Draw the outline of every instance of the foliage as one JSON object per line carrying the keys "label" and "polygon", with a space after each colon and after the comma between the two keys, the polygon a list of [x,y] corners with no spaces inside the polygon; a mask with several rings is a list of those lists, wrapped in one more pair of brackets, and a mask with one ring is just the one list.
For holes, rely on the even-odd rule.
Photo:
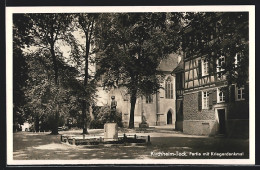
{"label": "foliage", "polygon": [[[156,93],[160,87],[160,81],[163,75],[156,70],[161,60],[166,58],[171,53],[178,51],[181,45],[182,50],[189,52],[189,56],[204,56],[216,60],[222,55],[226,57],[225,64],[220,66],[224,69],[223,74],[227,74],[228,84],[236,83],[241,87],[248,79],[248,63],[249,59],[248,44],[248,13],[210,13],[200,12],[198,13],[154,13],[122,13],[86,14],[14,14],[13,32],[14,82],[14,124],[21,123],[27,119],[32,122],[42,122],[55,133],[59,124],[63,124],[68,117],[76,117],[81,125],[86,129],[89,107],[95,104],[96,83],[89,71],[89,63],[95,61],[99,68],[96,75],[96,79],[103,77],[103,85],[109,87],[126,87],[131,97],[131,106],[129,127],[134,128],[134,111],[137,97],[148,94]],[[107,106],[94,111],[97,119],[91,122],[91,127],[101,126],[107,120],[106,116],[111,109]],[[190,35],[189,28],[192,28],[192,39],[186,39]],[[239,53],[239,61],[235,63],[235,57]],[[117,122],[121,123],[119,114]]]}
{"label": "foliage", "polygon": [[[248,12],[227,12],[223,13],[199,12],[197,13],[186,13],[185,18],[186,23],[188,26],[183,31],[183,42],[182,46],[183,50],[189,53],[188,55],[191,56],[199,55],[200,56],[205,56],[213,61],[217,61],[220,56],[225,56],[225,64],[221,65],[224,71],[221,73],[227,75],[227,79],[229,84],[235,83],[239,86],[245,85],[248,80],[249,52],[249,27],[248,23],[249,17]],[[237,63],[235,57],[238,53]],[[189,40],[189,35],[191,37]],[[215,62],[212,63],[215,65]],[[190,29],[191,31],[187,31]]]}
{"label": "foliage", "polygon": [[[82,58],[84,58],[82,67],[83,77],[83,87],[86,88],[92,88],[92,90],[86,90],[86,97],[82,99],[82,109],[83,129],[83,134],[87,134],[87,112],[89,115],[89,109],[93,100],[91,100],[93,97],[95,92],[94,87],[94,81],[90,82],[88,82],[92,79],[90,79],[89,70],[89,64],[90,56],[91,48],[90,50],[91,44],[92,43],[93,45],[93,38],[94,26],[98,15],[96,14],[77,14],[76,17],[77,23],[76,21],[77,28],[81,30],[84,34],[83,38],[85,39],[85,45],[81,45],[82,51],[83,51],[82,56]],[[72,43],[76,45],[73,46],[77,46],[79,44],[75,41]]]}
{"label": "foliage", "polygon": [[21,125],[28,118],[24,109],[24,105],[26,104],[24,89],[26,86],[26,81],[28,78],[28,66],[26,62],[25,61],[25,57],[21,49],[22,48],[24,44],[23,42],[27,42],[31,39],[27,36],[28,32],[28,28],[23,26],[24,22],[28,20],[28,18],[24,16],[16,15],[14,15],[13,32],[13,85],[13,124],[15,125],[14,130],[17,129],[19,123]]}
{"label": "foliage", "polygon": [[95,36],[96,48],[100,57],[98,63],[100,66],[97,76],[104,75],[104,85],[109,87],[114,86],[123,86],[127,88],[128,92],[131,96],[131,106],[129,128],[133,128],[134,124],[134,110],[136,99],[138,95],[155,93],[160,87],[160,77],[157,68],[161,60],[179,48],[180,38],[178,37],[178,33],[181,27],[180,18],[179,14],[171,13],[114,13],[110,14],[103,14],[100,18],[101,21]]}
{"label": "foliage", "polygon": [[[79,107],[80,88],[80,84],[75,78],[78,72],[72,67],[68,66],[64,63],[59,63],[61,72],[59,80],[61,81],[58,87],[54,85],[54,81],[53,70],[49,68],[51,68],[51,61],[45,56],[49,55],[47,49],[44,54],[43,51],[36,51],[38,52],[28,54],[27,59],[27,63],[29,67],[28,75],[29,77],[25,91],[27,102],[26,106],[28,109],[28,113],[30,113],[31,121],[37,124],[39,121],[44,122],[48,122],[46,126],[52,129],[54,124],[60,126],[64,124],[64,121],[60,123],[56,123],[70,116],[69,113],[78,111],[80,106]],[[55,114],[55,108],[59,104],[59,111],[61,118],[56,119]]]}
{"label": "foliage", "polygon": [[[111,112],[110,107],[108,105],[100,107],[96,106],[93,107],[93,112],[94,118],[90,123],[90,128],[95,129],[102,129],[104,128],[104,124],[109,121],[109,116]],[[123,126],[122,121],[122,113],[117,110],[114,118],[115,124],[116,122],[118,126],[121,127]]]}
{"label": "foliage", "polygon": [[[30,122],[35,122],[36,126],[41,122],[45,122],[46,128],[51,128],[53,134],[57,134],[58,126],[64,124],[66,119],[70,117],[76,117],[79,119],[80,109],[82,107],[83,101],[88,101],[88,103],[92,105],[94,100],[95,86],[95,81],[89,81],[88,84],[83,83],[89,78],[81,79],[86,74],[82,74],[84,63],[80,58],[84,56],[85,49],[79,42],[74,34],[80,27],[77,20],[77,15],[73,14],[42,14],[14,14],[14,23],[17,23],[14,28],[14,41],[17,42],[17,51],[24,55],[26,59],[25,64],[28,68],[28,80],[21,79],[26,86],[25,88],[21,90],[25,94],[26,100],[22,105],[22,113],[24,114],[19,117],[28,118]],[[81,119],[76,122],[83,125]],[[17,71],[15,69],[15,74],[22,74]],[[17,75],[17,81],[21,76],[22,75]],[[15,112],[16,115],[21,112]],[[19,97],[15,98],[20,101]]]}

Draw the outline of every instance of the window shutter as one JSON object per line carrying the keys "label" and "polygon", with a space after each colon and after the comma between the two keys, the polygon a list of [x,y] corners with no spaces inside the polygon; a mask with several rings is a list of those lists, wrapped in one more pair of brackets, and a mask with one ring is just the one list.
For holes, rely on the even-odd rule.
{"label": "window shutter", "polygon": [[227,87],[225,87],[224,92],[225,98],[225,102],[228,103],[229,101],[229,88]]}
{"label": "window shutter", "polygon": [[232,102],[235,101],[235,85],[231,85],[230,98],[231,103]]}
{"label": "window shutter", "polygon": [[213,103],[213,95],[212,91],[209,91],[209,109],[212,109]]}
{"label": "window shutter", "polygon": [[202,76],[202,67],[201,60],[198,60],[198,78],[201,78]]}
{"label": "window shutter", "polygon": [[217,102],[217,97],[218,93],[217,95],[217,90],[213,90],[212,95],[212,103],[214,106]]}
{"label": "window shutter", "polygon": [[244,89],[245,91],[245,98],[248,102],[249,100],[249,84],[246,84]]}
{"label": "window shutter", "polygon": [[198,94],[198,110],[201,111],[202,109],[202,92],[199,91]]}
{"label": "window shutter", "polygon": [[213,63],[211,57],[208,61],[209,69],[209,75],[213,75]]}

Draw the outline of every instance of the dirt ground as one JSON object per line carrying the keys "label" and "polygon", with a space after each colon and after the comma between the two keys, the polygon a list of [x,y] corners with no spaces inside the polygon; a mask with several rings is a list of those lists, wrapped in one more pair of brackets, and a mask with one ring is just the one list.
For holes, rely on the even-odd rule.
{"label": "dirt ground", "polygon": [[[125,133],[128,135],[146,136],[151,135],[151,145],[144,144],[140,145],[128,144],[113,144],[85,145],[75,146],[63,143],[60,140],[60,135],[51,135],[47,133],[19,132],[13,134],[13,160],[80,160],[103,159],[225,159],[229,158],[236,159],[244,159],[249,158],[249,139],[220,138],[200,136],[188,135],[182,134],[181,132],[170,130],[162,130],[162,129],[142,131],[121,129],[119,135]],[[89,130],[90,135],[102,136],[103,132],[102,128],[97,130]],[[75,134],[80,135],[82,131],[78,130],[79,131],[63,131],[59,134]]]}

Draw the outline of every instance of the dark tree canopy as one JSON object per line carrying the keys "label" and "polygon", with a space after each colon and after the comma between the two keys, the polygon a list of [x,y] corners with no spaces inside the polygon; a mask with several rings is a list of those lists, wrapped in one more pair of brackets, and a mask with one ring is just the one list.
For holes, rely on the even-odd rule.
{"label": "dark tree canopy", "polygon": [[[18,123],[21,124],[26,120],[26,115],[23,109],[26,102],[24,91],[24,89],[26,86],[26,81],[28,78],[28,66],[25,60],[25,57],[23,53],[21,48],[23,48],[25,43],[23,42],[28,42],[30,41],[30,37],[28,37],[28,27],[24,25],[29,19],[26,17],[22,15],[14,15],[13,18],[14,21],[13,26],[13,79],[16,81],[13,81],[13,99],[14,107],[13,112],[14,110],[13,119],[14,125]],[[13,128],[16,129],[17,127]]]}
{"label": "dark tree canopy", "polygon": [[182,48],[186,53],[186,57],[199,56],[205,56],[214,59],[213,61],[217,60],[221,56],[225,56],[225,64],[221,65],[224,71],[221,73],[227,75],[227,79],[229,84],[235,83],[239,86],[245,85],[248,80],[249,52],[249,16],[248,12],[227,12],[223,13],[203,12],[199,12],[197,13],[186,13],[185,20],[187,25],[183,32],[183,39]]}
{"label": "dark tree canopy", "polygon": [[[86,120],[90,107],[94,102],[96,85],[92,75],[88,74],[90,62],[95,61],[98,68],[96,78],[102,76],[104,85],[110,87],[126,87],[131,97],[131,106],[129,127],[134,128],[134,114],[135,104],[138,96],[156,93],[160,87],[162,75],[157,69],[161,60],[167,58],[169,54],[182,50],[185,52],[185,58],[198,56],[216,60],[221,56],[225,56],[225,64],[221,65],[224,70],[220,73],[226,75],[229,84],[237,83],[238,86],[243,86],[248,80],[249,48],[248,12],[235,12],[215,13],[203,12],[189,13],[102,13],[96,14],[92,13],[72,14],[55,13],[41,14],[13,14],[13,35],[14,79],[14,121],[24,122],[25,114],[29,109],[32,116],[39,117],[43,114],[47,117],[51,115],[55,124],[52,128],[52,133],[57,134],[59,116],[66,117],[65,115],[77,115],[81,110],[85,132],[87,127]],[[96,58],[91,58],[92,54],[96,54]],[[81,31],[81,36],[74,35]],[[64,55],[69,52],[69,57]],[[84,39],[85,44],[80,43]]]}
{"label": "dark tree canopy", "polygon": [[134,109],[137,96],[141,94],[148,94],[155,93],[160,87],[160,76],[157,70],[158,65],[162,59],[166,58],[169,54],[178,50],[180,41],[179,33],[181,26],[181,18],[179,14],[171,13],[118,13],[114,14],[104,14],[101,18],[102,21],[98,31],[99,31],[95,39],[96,45],[99,50],[100,59],[99,60],[100,69],[98,74],[104,74],[104,86],[123,86],[127,88],[131,98],[131,106],[129,128],[133,128],[134,124]]}

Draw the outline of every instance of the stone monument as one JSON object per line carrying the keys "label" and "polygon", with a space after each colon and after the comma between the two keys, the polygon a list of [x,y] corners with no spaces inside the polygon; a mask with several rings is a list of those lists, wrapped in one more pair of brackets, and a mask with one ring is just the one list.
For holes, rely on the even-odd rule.
{"label": "stone monument", "polygon": [[149,124],[148,124],[143,112],[142,113],[142,121],[139,125],[139,128],[149,128]]}
{"label": "stone monument", "polygon": [[115,99],[115,96],[111,96],[112,101],[111,102],[111,109],[109,117],[109,122],[105,123],[104,128],[104,141],[117,141],[118,139],[118,127],[116,122],[115,124],[115,118],[117,102]]}

